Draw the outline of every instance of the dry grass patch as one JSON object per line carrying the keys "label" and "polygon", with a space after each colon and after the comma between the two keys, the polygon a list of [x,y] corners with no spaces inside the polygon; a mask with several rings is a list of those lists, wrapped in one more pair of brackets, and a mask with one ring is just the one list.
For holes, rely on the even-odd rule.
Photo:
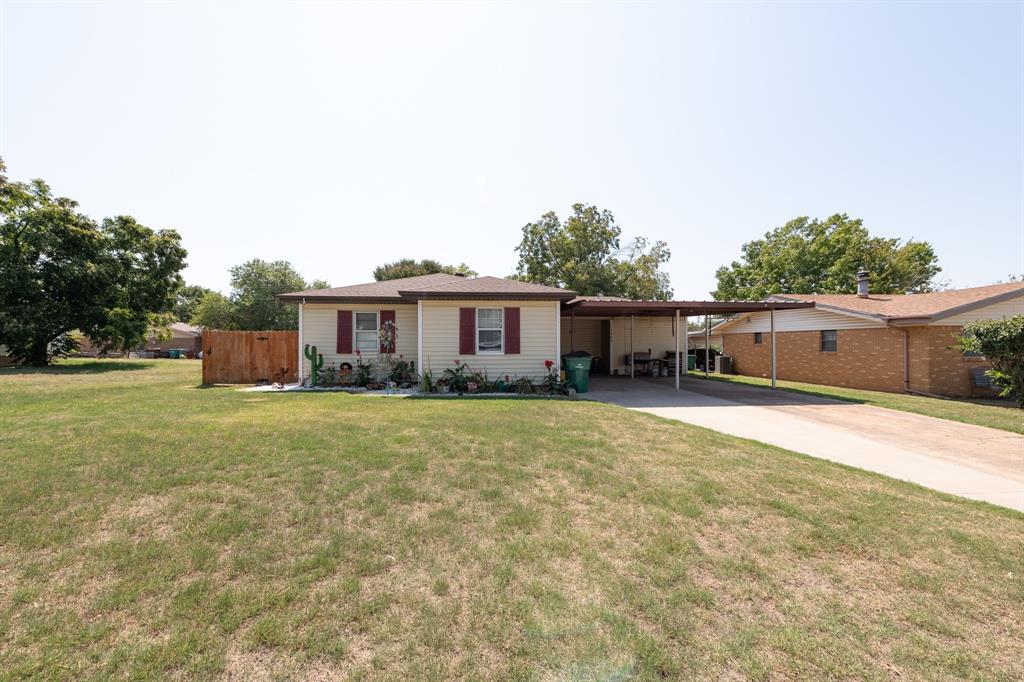
{"label": "dry grass patch", "polygon": [[570,401],[376,400],[336,394],[271,395],[260,401],[228,388],[197,389],[197,364],[160,362],[76,364],[56,372],[0,374],[0,420],[9,427],[0,454],[0,678],[85,677],[275,679],[585,679],[902,677],[1016,679],[1024,676],[1024,516],[869,474],[606,405]]}

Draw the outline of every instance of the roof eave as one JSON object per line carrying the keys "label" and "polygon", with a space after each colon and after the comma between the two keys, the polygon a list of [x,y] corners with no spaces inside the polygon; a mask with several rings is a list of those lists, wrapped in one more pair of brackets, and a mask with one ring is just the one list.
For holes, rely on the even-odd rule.
{"label": "roof eave", "polygon": [[1024,288],[1022,288],[999,294],[934,313],[931,317],[931,321],[935,321],[977,308],[989,305],[1021,296],[1024,296]]}
{"label": "roof eave", "polygon": [[370,303],[397,304],[412,304],[416,302],[400,297],[333,296],[315,295],[303,295],[284,294],[276,296],[283,302],[296,304],[303,303],[309,304],[320,303],[347,303],[351,304]]}

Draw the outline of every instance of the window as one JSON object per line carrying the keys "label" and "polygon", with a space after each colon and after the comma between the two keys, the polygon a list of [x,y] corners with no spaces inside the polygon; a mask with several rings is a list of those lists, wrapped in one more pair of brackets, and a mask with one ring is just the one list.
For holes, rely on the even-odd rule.
{"label": "window", "polygon": [[837,330],[822,330],[820,333],[820,350],[823,352],[837,352]]}
{"label": "window", "polygon": [[985,357],[983,353],[975,351],[965,351],[961,354],[966,358],[983,358]]}
{"label": "window", "polygon": [[355,312],[355,327],[354,331],[355,337],[355,349],[363,353],[374,353],[379,351],[378,312]]}
{"label": "window", "polygon": [[763,341],[763,332],[754,332],[753,336],[755,337],[753,341],[755,345],[760,345]]}
{"label": "window", "polygon": [[490,309],[480,308],[477,311],[477,353],[494,353],[499,354],[503,352],[503,308]]}

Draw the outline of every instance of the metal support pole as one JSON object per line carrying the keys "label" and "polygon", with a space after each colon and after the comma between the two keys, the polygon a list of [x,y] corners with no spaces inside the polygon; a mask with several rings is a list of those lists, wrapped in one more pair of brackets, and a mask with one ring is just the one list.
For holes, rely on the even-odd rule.
{"label": "metal support pole", "polygon": [[633,338],[634,324],[634,317],[632,314],[630,317],[630,359],[631,379],[635,379],[635,359]]}
{"label": "metal support pole", "polygon": [[[304,366],[303,357],[304,359],[303,330],[304,306],[305,300],[303,298],[298,307],[298,362],[296,375],[298,383],[302,384],[303,380]],[[285,380],[282,376],[282,382]]]}
{"label": "metal support pole", "polygon": [[684,316],[682,319],[682,327],[683,353],[686,363],[681,369],[682,374],[688,374],[688,357],[689,353],[688,334],[688,316]]}
{"label": "metal support pole", "polygon": [[776,389],[776,341],[775,324],[774,307],[770,311],[770,325],[771,329],[770,333],[771,339],[771,385],[772,389]]}
{"label": "metal support pole", "polygon": [[680,334],[683,333],[680,326],[680,319],[679,310],[676,308],[675,315],[675,387],[678,391],[680,387]]}
{"label": "metal support pole", "polygon": [[705,315],[705,366],[704,370],[706,378],[709,374],[709,366],[710,350],[709,346],[710,326],[710,319],[708,315]]}

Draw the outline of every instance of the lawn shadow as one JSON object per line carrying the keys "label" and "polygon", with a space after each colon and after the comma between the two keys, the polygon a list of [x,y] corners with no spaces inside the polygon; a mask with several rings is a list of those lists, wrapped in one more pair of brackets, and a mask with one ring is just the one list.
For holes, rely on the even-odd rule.
{"label": "lawn shadow", "polygon": [[[839,395],[823,390],[817,390],[784,386],[779,385],[775,390],[779,390],[816,397],[845,402],[860,404],[868,404],[869,400],[849,396]],[[764,385],[756,383],[740,382],[732,380],[726,377],[717,377],[713,375],[706,376],[700,376],[694,377],[700,380],[719,382],[736,386],[741,386],[766,390],[772,390],[770,385]]]}
{"label": "lawn shadow", "polygon": [[36,367],[20,365],[14,365],[6,367],[0,367],[0,376],[9,375],[48,374],[64,374],[68,375],[85,374],[95,374],[111,372],[144,370],[153,367],[152,363],[133,361],[109,360],[98,360],[91,362],[77,362],[73,364],[57,364],[44,367]]}

